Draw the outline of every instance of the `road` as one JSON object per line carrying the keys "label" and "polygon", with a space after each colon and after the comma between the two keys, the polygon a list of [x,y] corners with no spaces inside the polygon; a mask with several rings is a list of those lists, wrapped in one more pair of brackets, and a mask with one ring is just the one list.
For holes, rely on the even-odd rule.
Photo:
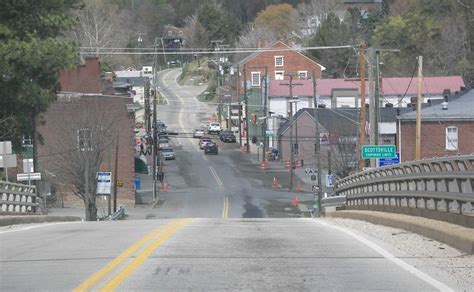
{"label": "road", "polygon": [[278,176],[284,186],[287,172],[273,171],[261,172],[250,155],[241,154],[237,145],[219,143],[219,155],[204,155],[191,135],[193,128],[207,121],[214,108],[197,101],[195,95],[204,88],[182,87],[175,82],[179,70],[165,70],[160,77],[159,85],[166,97],[168,103],[159,107],[159,118],[181,134],[172,140],[178,159],[164,163],[169,192],[160,192],[160,202],[156,207],[156,217],[148,220],[127,220],[111,222],[88,222],[41,224],[0,229],[0,291],[84,291],[88,290],[155,291],[204,291],[221,290],[272,291],[326,291],[330,290],[355,291],[381,290],[404,291],[449,291],[457,288],[451,279],[424,267],[415,267],[412,259],[399,256],[388,243],[359,232],[341,227],[330,220],[310,218],[288,218],[298,215],[291,202],[298,195],[302,201],[315,199],[311,194],[294,193],[281,189],[276,190],[271,187],[273,177]]}
{"label": "road", "polygon": [[0,233],[2,255],[0,285],[0,291],[69,291],[73,289],[109,290],[116,288],[123,291],[199,291],[222,290],[273,291],[323,291],[332,290],[355,291],[382,290],[405,291],[422,291],[447,290],[447,286],[384,250],[361,236],[344,230],[321,219],[208,219],[164,219],[135,221],[66,223],[42,225],[29,229],[20,229]]}
{"label": "road", "polygon": [[199,102],[195,96],[204,91],[206,87],[180,86],[176,80],[180,73],[180,69],[164,70],[159,76],[158,85],[160,90],[165,96],[167,103],[158,107],[158,118],[166,123],[169,129],[178,131],[179,135],[171,138],[177,157],[175,161],[165,161],[166,178],[169,188],[168,193],[159,193],[160,201],[157,213],[159,218],[181,218],[185,217],[214,218],[246,218],[289,217],[297,215],[292,207],[292,203],[296,195],[302,201],[314,200],[314,195],[272,189],[273,177],[279,177],[283,184],[289,178],[288,171],[275,173],[268,171],[263,174],[258,165],[251,161],[251,156],[240,153],[239,143],[221,143],[216,134],[214,140],[219,144],[219,155],[204,155],[203,151],[198,146],[198,139],[191,138],[195,128],[209,123],[216,109],[216,105]]}

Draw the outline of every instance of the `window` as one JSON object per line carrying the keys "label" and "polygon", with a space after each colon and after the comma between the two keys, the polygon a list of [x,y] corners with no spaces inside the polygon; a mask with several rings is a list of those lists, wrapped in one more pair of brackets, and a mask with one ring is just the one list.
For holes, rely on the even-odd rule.
{"label": "window", "polygon": [[77,129],[77,146],[80,151],[88,151],[92,150],[91,144],[92,138],[92,134],[90,129],[88,128]]}
{"label": "window", "polygon": [[300,80],[306,80],[307,78],[307,71],[298,71],[298,75]]}
{"label": "window", "polygon": [[254,87],[259,87],[260,85],[260,72],[251,72],[251,85]]}
{"label": "window", "polygon": [[275,66],[284,66],[284,57],[282,56],[275,56]]}
{"label": "window", "polygon": [[446,150],[457,150],[458,148],[458,128],[454,126],[450,126],[446,128]]}
{"label": "window", "polygon": [[275,71],[275,80],[284,80],[284,71]]}

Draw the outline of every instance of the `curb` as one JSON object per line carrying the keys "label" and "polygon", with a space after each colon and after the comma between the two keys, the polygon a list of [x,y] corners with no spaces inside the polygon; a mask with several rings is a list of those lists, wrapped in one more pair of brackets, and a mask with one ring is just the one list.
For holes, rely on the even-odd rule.
{"label": "curb", "polygon": [[20,224],[45,223],[48,222],[63,222],[82,221],[82,217],[72,216],[58,216],[38,215],[33,215],[29,216],[0,216],[0,226],[6,226]]}
{"label": "curb", "polygon": [[451,246],[469,254],[474,254],[474,229],[435,220],[406,215],[371,211],[359,211],[345,210],[343,211],[338,211],[326,214],[326,217],[339,218],[343,218],[366,221],[374,224],[387,226],[402,229],[428,237]]}

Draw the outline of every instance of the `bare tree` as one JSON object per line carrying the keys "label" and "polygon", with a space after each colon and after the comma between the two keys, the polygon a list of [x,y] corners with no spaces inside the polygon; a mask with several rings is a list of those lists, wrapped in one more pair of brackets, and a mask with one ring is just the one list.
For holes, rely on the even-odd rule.
{"label": "bare tree", "polygon": [[[102,48],[113,47],[125,47],[130,39],[132,18],[130,13],[124,10],[120,10],[118,6],[105,0],[83,0],[84,5],[83,9],[74,11],[73,14],[78,20],[78,25],[69,33],[70,37],[76,40],[81,46],[90,48],[92,53],[98,54]],[[112,62],[113,58],[105,56],[106,60]]]}
{"label": "bare tree", "polygon": [[53,110],[64,114],[68,114],[66,123],[62,118],[47,122],[48,130],[55,132],[57,137],[54,144],[49,143],[51,156],[43,162],[43,168],[48,173],[55,174],[57,180],[62,182],[70,187],[73,194],[83,201],[85,208],[85,216],[87,221],[95,221],[97,217],[96,196],[96,175],[104,161],[106,152],[114,141],[117,133],[114,127],[114,115],[119,114],[110,111],[105,100],[100,100],[95,97],[81,97],[71,102],[60,102],[53,105]]}
{"label": "bare tree", "polygon": [[[245,28],[239,39],[237,43],[237,47],[244,48],[252,48],[263,47],[267,44],[269,45],[278,39],[276,35],[270,30],[263,26],[258,26],[253,23],[249,23]],[[236,61],[243,59],[247,54],[236,54]]]}
{"label": "bare tree", "polygon": [[198,14],[196,13],[187,17],[185,20],[185,24],[183,29],[187,32],[186,41],[186,46],[192,48],[206,48],[209,41],[209,36],[206,30],[200,23],[198,20]]}
{"label": "bare tree", "polygon": [[15,126],[15,120],[13,116],[11,115],[7,116],[4,116],[0,117],[0,140],[3,140],[8,138],[11,137],[14,132]]}

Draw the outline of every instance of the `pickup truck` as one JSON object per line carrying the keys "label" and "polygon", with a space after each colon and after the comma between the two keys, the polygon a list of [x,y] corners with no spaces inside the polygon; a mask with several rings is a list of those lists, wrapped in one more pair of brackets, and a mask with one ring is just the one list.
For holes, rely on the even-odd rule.
{"label": "pickup truck", "polygon": [[221,128],[220,124],[216,122],[213,122],[209,124],[207,130],[208,134],[214,134],[212,133],[219,134],[221,130]]}

